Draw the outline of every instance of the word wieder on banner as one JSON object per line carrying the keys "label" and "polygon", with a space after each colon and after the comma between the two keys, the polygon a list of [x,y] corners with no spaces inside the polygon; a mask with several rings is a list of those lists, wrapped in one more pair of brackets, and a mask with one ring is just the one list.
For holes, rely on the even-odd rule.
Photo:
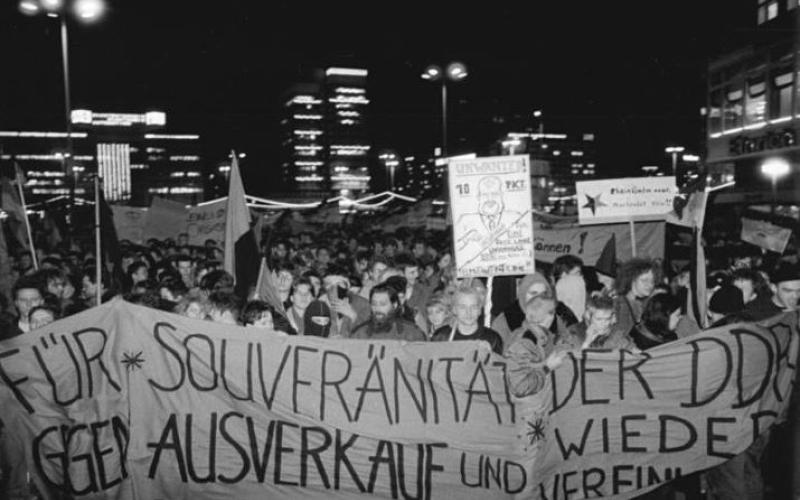
{"label": "word wieder on banner", "polygon": [[785,416],[792,390],[798,352],[797,315],[791,314],[762,325],[738,324],[686,339],[640,354],[624,351],[590,350],[569,354],[564,367],[555,372],[549,390],[550,399],[548,444],[540,458],[540,482],[536,485],[538,498],[550,500],[572,498],[611,497],[628,498],[632,491],[655,487],[665,481],[719,464],[741,452],[760,434]]}
{"label": "word wieder on banner", "polygon": [[180,498],[209,494],[246,498],[355,496],[367,493],[386,498],[435,498],[445,495],[463,498],[628,498],[676,477],[710,467],[744,450],[756,435],[780,419],[787,405],[798,347],[797,316],[786,316],[761,325],[733,325],[641,353],[595,350],[570,353],[540,395],[513,401],[505,383],[505,362],[480,343],[409,344],[282,337],[254,330],[199,321],[116,301],[49,325],[49,329],[19,337],[0,345],[0,405],[4,424],[22,441],[31,472],[41,483],[76,497],[141,499]]}

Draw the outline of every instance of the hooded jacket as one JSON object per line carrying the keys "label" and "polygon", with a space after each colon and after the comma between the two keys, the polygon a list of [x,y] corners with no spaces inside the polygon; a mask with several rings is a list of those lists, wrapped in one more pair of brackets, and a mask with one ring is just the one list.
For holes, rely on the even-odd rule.
{"label": "hooded jacket", "polygon": [[[502,313],[497,316],[491,324],[491,328],[501,335],[504,345],[510,345],[512,340],[512,332],[520,327],[525,319],[524,309],[526,300],[526,295],[529,288],[536,283],[545,284],[548,295],[555,296],[551,285],[541,273],[536,272],[524,277],[519,283],[517,287],[516,301],[504,309]],[[571,311],[562,302],[557,302],[556,309],[556,318],[550,329],[553,333],[563,332],[571,325],[577,323],[577,319]]]}

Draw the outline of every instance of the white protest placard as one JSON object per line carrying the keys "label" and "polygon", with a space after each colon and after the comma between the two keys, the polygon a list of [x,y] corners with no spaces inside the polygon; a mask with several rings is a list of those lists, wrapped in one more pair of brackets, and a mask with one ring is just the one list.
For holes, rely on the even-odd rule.
{"label": "white protest placard", "polygon": [[779,226],[766,221],[747,218],[742,218],[741,240],[768,250],[782,254],[785,250],[791,237],[792,233],[791,229]]}
{"label": "white protest placard", "polygon": [[581,225],[636,221],[664,220],[673,207],[673,200],[677,191],[674,177],[643,177],[639,178],[623,178],[576,182],[577,201],[579,222]]}
{"label": "white protest placard", "polygon": [[528,274],[534,271],[533,232],[529,159],[527,155],[451,160],[448,167],[457,277],[495,276]]}
{"label": "white protest placard", "polygon": [[190,207],[188,211],[185,230],[189,237],[189,245],[203,245],[207,239],[212,239],[218,242],[224,241],[224,235],[226,219],[226,208],[227,198],[221,198],[221,199],[205,204]]}

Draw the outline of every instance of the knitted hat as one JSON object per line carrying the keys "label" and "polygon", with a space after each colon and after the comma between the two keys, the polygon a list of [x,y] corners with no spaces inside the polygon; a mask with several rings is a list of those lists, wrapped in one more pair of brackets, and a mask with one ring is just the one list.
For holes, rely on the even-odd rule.
{"label": "knitted hat", "polygon": [[712,312],[720,314],[731,314],[740,312],[745,308],[744,304],[742,291],[737,287],[733,285],[722,285],[712,296],[709,303],[709,308]]}
{"label": "knitted hat", "polygon": [[319,300],[315,300],[309,304],[304,314],[304,335],[315,336],[328,337],[331,329],[331,310],[327,304]]}

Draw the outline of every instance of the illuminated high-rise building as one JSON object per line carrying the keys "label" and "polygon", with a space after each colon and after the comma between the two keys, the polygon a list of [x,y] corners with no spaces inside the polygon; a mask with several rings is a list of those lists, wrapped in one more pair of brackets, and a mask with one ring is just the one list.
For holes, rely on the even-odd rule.
{"label": "illuminated high-rise building", "polygon": [[[71,111],[72,131],[73,171],[79,179],[90,173],[98,172],[102,178],[105,196],[108,200],[148,206],[153,196],[159,196],[194,204],[204,199],[203,161],[198,134],[174,134],[165,132],[166,116],[163,112],[154,111],[143,113],[109,113],[80,109]],[[26,177],[26,188],[31,202],[47,200],[60,195],[68,195],[73,180],[65,174],[66,133],[54,131],[0,130],[0,159],[18,164]],[[75,196],[91,196],[91,189],[79,181],[75,189]]]}
{"label": "illuminated high-rise building", "polygon": [[367,130],[366,111],[369,100],[367,96],[367,70],[358,68],[330,67],[317,72],[317,82],[293,85],[284,95],[282,127],[282,172],[284,183],[290,190],[307,196],[348,195],[365,193],[370,187],[369,161],[371,146]]}

